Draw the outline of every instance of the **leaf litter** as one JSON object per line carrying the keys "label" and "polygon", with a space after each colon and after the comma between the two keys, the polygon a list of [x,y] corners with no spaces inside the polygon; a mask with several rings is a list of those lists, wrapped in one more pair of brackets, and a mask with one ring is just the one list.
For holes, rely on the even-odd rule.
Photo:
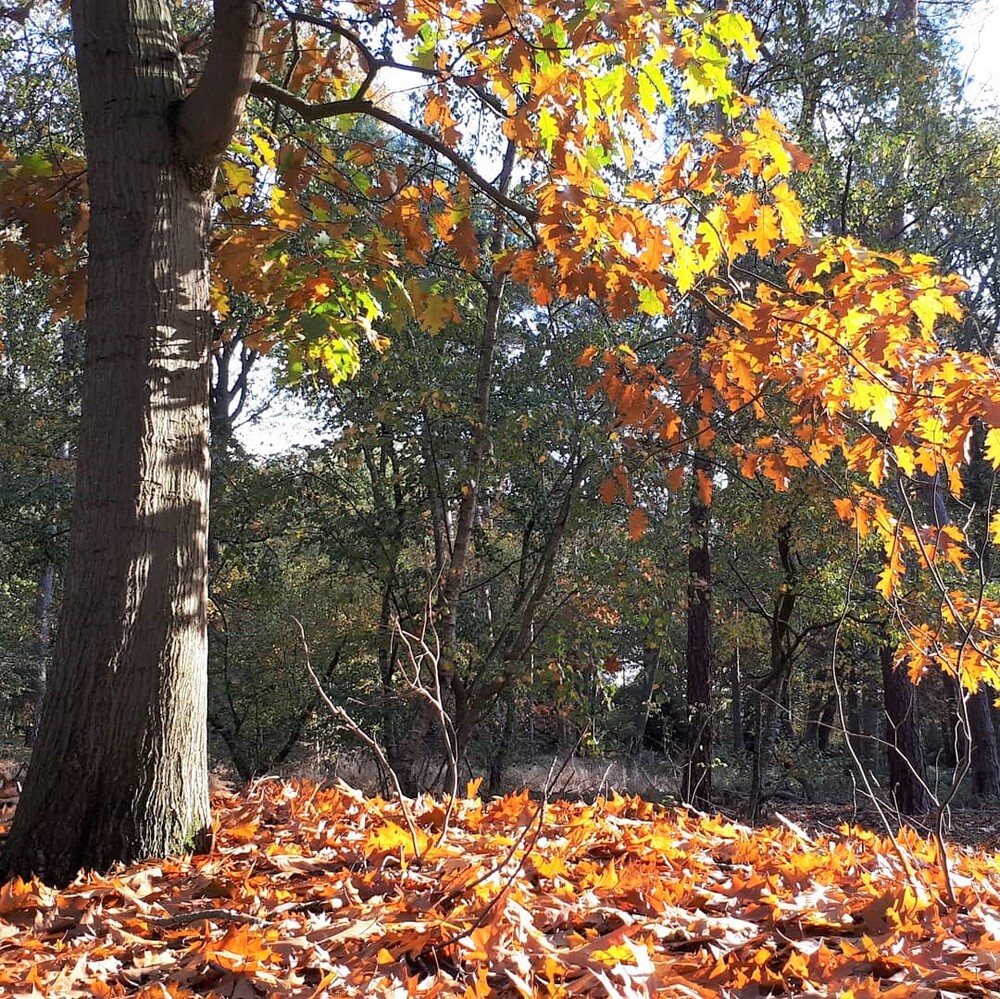
{"label": "leaf litter", "polygon": [[833,833],[809,835],[793,822],[758,830],[720,818],[615,795],[592,803],[534,800],[527,792],[483,802],[473,794],[456,802],[446,836],[442,836],[443,805],[426,796],[409,803],[415,835],[399,802],[368,797],[344,784],[329,788],[298,780],[260,782],[239,795],[223,792],[214,797],[216,833],[212,852],[118,867],[106,875],[84,874],[63,891],[16,879],[0,888],[0,995],[13,997],[143,997],[147,999],[366,996],[482,997],[807,996],[879,997],[1000,996],[1000,860],[989,852],[953,845],[948,850],[956,904],[948,906],[935,845],[906,827],[890,839],[846,824]]}

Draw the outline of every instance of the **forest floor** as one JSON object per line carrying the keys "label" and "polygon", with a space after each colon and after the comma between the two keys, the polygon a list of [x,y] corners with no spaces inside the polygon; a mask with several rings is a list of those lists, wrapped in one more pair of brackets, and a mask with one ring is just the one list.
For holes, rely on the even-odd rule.
{"label": "forest floor", "polygon": [[[17,880],[0,888],[0,995],[14,997],[183,997],[464,996],[725,996],[836,995],[850,997],[1000,996],[1000,860],[993,852],[949,841],[945,864],[935,843],[906,828],[890,836],[841,822],[844,806],[783,807],[772,825],[758,827],[610,793],[593,801],[541,800],[527,792],[482,801],[472,785],[451,809],[427,796],[405,803],[368,796],[342,782],[328,787],[300,779],[263,781],[237,792],[215,782],[215,844],[209,854],[166,858],[81,877],[62,892]],[[1000,812],[983,809],[952,821],[962,840],[975,827],[990,845]]]}

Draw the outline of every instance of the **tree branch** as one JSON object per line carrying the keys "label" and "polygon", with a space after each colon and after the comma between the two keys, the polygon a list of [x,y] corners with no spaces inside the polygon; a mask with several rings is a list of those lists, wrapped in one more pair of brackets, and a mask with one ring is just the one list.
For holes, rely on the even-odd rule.
{"label": "tree branch", "polygon": [[462,173],[488,198],[499,206],[533,224],[538,221],[538,213],[503,193],[496,185],[487,180],[462,156],[433,134],[401,118],[361,97],[317,103],[312,103],[270,82],[259,78],[252,84],[251,93],[255,96],[278,103],[310,122],[348,114],[361,114],[382,122],[409,136],[437,153],[450,162]]}
{"label": "tree branch", "polygon": [[[214,0],[214,22],[211,47],[201,80],[192,92],[179,106],[175,123],[175,137],[181,157],[188,167],[214,169],[224,154],[243,113],[260,57],[265,18],[261,0]],[[196,171],[200,180],[203,170]]]}
{"label": "tree branch", "polygon": [[[383,69],[390,69],[416,74],[426,78],[441,81],[451,79],[463,87],[467,87],[488,107],[501,118],[511,117],[504,109],[500,101],[481,86],[470,83],[471,77],[464,77],[447,68],[443,69],[400,61],[387,56],[376,56],[370,48],[357,33],[347,28],[337,20],[290,9],[283,4],[278,5],[291,22],[300,22],[323,28],[347,40],[355,47],[365,62],[366,81],[360,87],[357,96],[366,91],[377,73]],[[458,60],[463,58],[460,52]]]}

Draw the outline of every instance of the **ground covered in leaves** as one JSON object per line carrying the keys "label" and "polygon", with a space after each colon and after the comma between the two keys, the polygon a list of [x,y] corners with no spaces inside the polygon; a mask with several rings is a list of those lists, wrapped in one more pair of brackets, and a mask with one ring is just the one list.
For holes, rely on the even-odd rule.
{"label": "ground covered in leaves", "polygon": [[216,798],[218,832],[212,854],[156,861],[82,878],[60,893],[36,883],[13,882],[0,889],[0,996],[58,997],[477,996],[738,996],[813,995],[876,996],[1000,995],[1000,862],[993,854],[950,846],[951,900],[935,846],[904,829],[894,842],[858,828],[814,836],[791,823],[761,830],[619,796],[591,804],[532,800],[528,793],[485,802],[472,797],[457,801],[451,814],[430,799],[416,800],[405,813],[399,802],[368,798],[349,788],[273,782]]}

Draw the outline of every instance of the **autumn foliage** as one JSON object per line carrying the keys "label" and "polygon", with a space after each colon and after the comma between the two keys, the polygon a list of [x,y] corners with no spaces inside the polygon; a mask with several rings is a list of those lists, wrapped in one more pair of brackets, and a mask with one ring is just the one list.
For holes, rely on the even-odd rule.
{"label": "autumn foliage", "polygon": [[[283,342],[293,378],[312,368],[336,380],[356,372],[364,340],[383,351],[410,319],[431,335],[464,318],[455,294],[424,267],[433,255],[478,278],[504,273],[525,285],[540,309],[564,299],[595,299],[612,319],[643,316],[675,330],[665,351],[641,358],[627,342],[606,354],[588,347],[579,363],[599,366],[597,385],[615,407],[619,428],[640,449],[655,444],[668,488],[681,487],[690,450],[711,448],[728,421],[747,410],[768,430],[728,448],[737,473],[784,490],[802,473],[849,474],[835,499],[837,514],[863,538],[874,532],[886,555],[877,589],[891,600],[909,567],[930,572],[936,586],[956,593],[948,608],[958,633],[977,636],[957,663],[940,629],[908,628],[910,651],[900,653],[915,677],[931,662],[961,675],[968,688],[993,679],[991,629],[958,613],[966,552],[963,533],[955,526],[929,526],[886,498],[888,486],[932,478],[957,497],[974,426],[986,425],[988,460],[1000,465],[1000,383],[988,357],[947,348],[948,326],[961,318],[962,280],[938,273],[931,258],[869,249],[812,232],[794,180],[810,164],[773,115],[737,93],[725,69],[731,53],[756,58],[754,30],[742,15],[644,3],[598,5],[585,14],[558,4],[492,4],[453,10],[399,0],[386,9],[409,58],[396,60],[370,36],[316,15],[275,21],[267,33],[255,95],[300,117],[291,133],[252,117],[220,171],[213,245],[213,303],[224,332],[233,294],[250,295],[262,311],[245,342],[258,351]],[[0,211],[20,226],[20,237],[0,245],[0,268],[26,280],[35,267],[50,273],[57,307],[79,315],[83,302],[82,238],[86,231],[85,181],[78,161],[4,155],[0,167]],[[721,109],[718,130],[667,138],[663,125],[680,102],[695,109],[712,101]],[[421,94],[408,117],[378,89],[385,68],[413,75]],[[601,487],[601,498],[629,505],[629,533],[637,539],[649,521],[620,470]],[[481,158],[515,157],[519,180],[512,190],[497,188],[471,154],[477,129]],[[433,169],[416,169],[392,146],[395,129],[438,157]],[[491,216],[504,218],[505,244],[488,254],[481,235]],[[366,121],[380,130],[358,135],[345,124],[339,139],[328,123]],[[697,484],[704,504],[710,502],[714,482],[702,471]],[[954,578],[944,582],[934,564],[951,566]]]}
{"label": "autumn foliage", "polygon": [[[833,509],[861,546],[875,538],[884,557],[875,588],[888,601],[921,574],[938,599],[903,622],[899,659],[914,679],[939,667],[970,689],[1000,682],[995,663],[1000,607],[977,587],[962,529],[929,521],[912,496],[927,481],[959,498],[974,431],[984,433],[986,461],[1000,469],[1000,381],[990,358],[951,348],[965,284],[924,256],[876,250],[814,231],[795,186],[810,162],[772,113],[737,93],[726,72],[730,52],[754,59],[758,42],[742,15],[653,2],[442,5],[401,1],[355,5],[358,25],[305,13],[270,25],[252,95],[259,101],[218,173],[212,242],[212,318],[224,338],[239,295],[256,309],[244,343],[255,352],[283,344],[292,378],[311,370],[335,382],[357,372],[364,342],[382,352],[408,327],[432,336],[464,320],[459,281],[520,283],[538,314],[562,301],[593,300],[610,324],[642,321],[662,335],[654,353],[633,342],[579,355],[610,407],[622,448],[656,456],[667,489],[691,488],[707,508],[719,483],[690,457],[716,447],[733,475],[785,492],[800,475],[825,476]],[[259,784],[246,797],[220,797],[215,850],[82,879],[61,893],[15,880],[0,891],[0,936],[18,940],[0,960],[0,981],[13,995],[569,995],[717,994],[724,989],[784,993],[837,988],[847,995],[909,995],[921,988],[970,992],[984,988],[1000,968],[998,868],[988,856],[957,853],[947,889],[939,849],[905,832],[893,843],[855,829],[815,838],[794,827],[759,831],[619,797],[588,805],[514,798],[456,801],[450,830],[441,804],[420,799],[411,830],[398,804],[303,784]],[[80,317],[85,299],[86,174],[81,161],[0,151],[0,271],[25,282],[44,272],[58,313]],[[601,500],[626,505],[628,534],[637,542],[650,521],[622,460],[597,488]],[[407,112],[378,90],[385,69],[412,74],[421,92]],[[715,126],[678,136],[673,110],[715,103]],[[502,186],[488,179],[481,160],[512,165]],[[757,421],[750,436],[724,433],[744,413]]]}
{"label": "autumn foliage", "polygon": [[761,830],[615,795],[592,803],[535,800],[525,793],[487,801],[472,797],[456,801],[448,833],[442,836],[446,808],[427,797],[413,801],[413,835],[397,802],[369,799],[345,785],[327,789],[302,781],[257,783],[243,795],[216,795],[216,842],[211,854],[159,860],[81,878],[59,893],[36,882],[13,881],[0,889],[0,988],[11,997],[365,996],[609,996],[834,993],[854,997],[983,994],[994,986],[1000,965],[1000,865],[994,855],[952,847],[956,905],[945,905],[936,846],[905,829],[894,842],[856,827],[813,836],[791,823]]}

